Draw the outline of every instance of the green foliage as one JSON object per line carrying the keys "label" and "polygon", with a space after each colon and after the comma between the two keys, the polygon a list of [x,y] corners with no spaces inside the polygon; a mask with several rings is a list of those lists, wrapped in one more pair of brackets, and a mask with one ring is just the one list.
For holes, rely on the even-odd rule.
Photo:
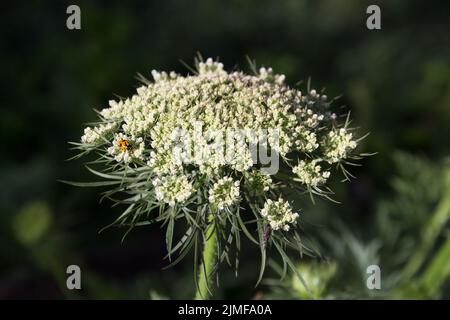
{"label": "green foliage", "polygon": [[39,243],[46,234],[51,226],[53,220],[52,213],[46,202],[35,202],[25,205],[24,208],[14,217],[13,226],[15,235],[18,241],[27,246],[31,246]]}
{"label": "green foliage", "polygon": [[[337,265],[334,263],[321,262],[323,263],[314,262],[298,263],[296,267],[299,273],[302,274],[304,281],[307,283],[309,290],[306,290],[305,286],[299,281],[298,277],[292,276],[291,275],[282,281],[278,279],[268,279],[263,282],[272,288],[265,298],[270,299],[314,299],[324,299],[328,298],[328,284],[335,275],[337,271]],[[275,271],[281,276],[282,271],[281,267],[272,262]]]}

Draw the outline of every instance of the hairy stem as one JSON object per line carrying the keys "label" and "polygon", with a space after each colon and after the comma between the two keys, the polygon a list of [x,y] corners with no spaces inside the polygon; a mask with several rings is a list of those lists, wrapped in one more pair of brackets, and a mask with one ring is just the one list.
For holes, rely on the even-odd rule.
{"label": "hairy stem", "polygon": [[211,223],[207,229],[202,260],[199,267],[198,286],[195,298],[197,300],[205,300],[210,298],[212,294],[212,287],[213,281],[215,274],[216,269],[217,249],[217,237],[215,228],[214,223]]}

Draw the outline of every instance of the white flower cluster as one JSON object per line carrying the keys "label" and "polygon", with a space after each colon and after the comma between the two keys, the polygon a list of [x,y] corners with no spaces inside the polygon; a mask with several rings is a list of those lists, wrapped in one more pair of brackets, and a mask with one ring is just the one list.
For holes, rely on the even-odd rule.
{"label": "white flower cluster", "polygon": [[270,176],[259,171],[251,171],[253,172],[249,172],[247,178],[246,176],[245,185],[248,191],[251,195],[262,195],[266,192],[267,192],[273,187],[272,182],[272,180]]}
{"label": "white flower cluster", "polygon": [[317,164],[320,161],[314,160],[308,162],[301,160],[298,165],[293,168],[293,173],[297,175],[299,181],[304,184],[314,187],[319,185],[324,184],[330,175],[330,171],[322,171],[321,166]]}
{"label": "white flower cluster", "polygon": [[[174,174],[183,169],[181,164],[171,165],[167,162],[175,162],[174,150],[184,137],[173,133],[182,132],[186,135],[190,135],[195,154],[205,154],[198,149],[209,144],[207,137],[198,135],[193,140],[196,124],[200,122],[203,126],[203,132],[218,131],[224,136],[227,129],[256,131],[268,129],[277,129],[277,137],[269,136],[269,145],[283,156],[293,150],[312,152],[318,147],[315,129],[324,117],[313,112],[310,105],[311,95],[302,96],[301,92],[284,85],[284,75],[275,75],[271,69],[261,68],[259,76],[251,76],[240,72],[226,73],[222,64],[209,59],[205,62],[199,63],[199,75],[183,77],[172,72],[168,73],[153,71],[154,83],[138,88],[137,94],[130,98],[118,101],[110,101],[110,107],[99,111],[104,121],[115,123],[116,129],[132,138],[145,137],[150,143],[146,146],[154,151],[152,164],[161,168],[154,168],[165,174]],[[245,146],[251,140],[247,138],[240,142],[232,160],[235,169],[242,172],[249,169],[253,164]],[[194,158],[194,163],[205,170],[217,169],[224,165],[222,157],[200,157]],[[97,141],[106,128],[101,125],[99,127],[89,128],[87,134],[83,137],[82,142]],[[107,128],[113,128],[114,124],[109,124]],[[91,139],[91,131],[96,133]]]}
{"label": "white flower cluster", "polygon": [[239,201],[240,184],[239,181],[235,181],[230,177],[225,177],[218,180],[212,187],[209,191],[209,202],[214,205],[220,210],[222,210],[233,205],[234,204]]}
{"label": "white flower cluster", "polygon": [[352,133],[348,133],[345,128],[342,128],[338,130],[333,130],[329,132],[325,142],[325,157],[329,163],[335,163],[347,157],[348,152],[349,152],[356,148],[357,144],[356,141],[353,140]]}
{"label": "white flower cluster", "polygon": [[[235,262],[237,270],[241,233],[260,246],[263,264],[266,248],[276,247],[286,266],[289,261],[284,249],[302,246],[296,232],[292,232],[299,222],[300,216],[282,196],[298,190],[328,198],[332,191],[325,185],[329,179],[331,166],[341,170],[347,179],[348,173],[343,166],[349,163],[343,159],[360,159],[353,153],[359,140],[354,138],[346,124],[339,123],[339,117],[331,111],[327,96],[313,89],[303,92],[286,84],[284,75],[274,73],[273,69],[263,67],[258,70],[252,65],[253,75],[238,71],[227,72],[222,63],[209,58],[205,61],[196,61],[196,70],[185,76],[172,72],[152,70],[153,81],[144,81],[135,94],[128,98],[109,101],[109,106],[98,112],[99,121],[85,129],[80,143],[73,143],[82,155],[91,152],[99,156],[91,164],[105,167],[91,172],[108,181],[93,184],[113,186],[104,195],[118,204],[124,204],[128,206],[114,223],[131,227],[160,221],[167,229],[165,234],[168,256],[177,255],[171,264],[178,262],[194,247],[196,263],[204,260],[196,254],[199,249],[209,254],[212,245],[219,255],[218,262]],[[187,230],[174,246],[174,224],[180,224],[180,219]],[[258,283],[262,278],[265,269],[262,264]],[[241,213],[241,208],[252,212]]]}
{"label": "white flower cluster", "polygon": [[[197,74],[184,76],[171,72],[151,71],[154,81],[138,88],[137,93],[130,98],[109,102],[109,106],[99,112],[100,124],[93,127],[87,127],[81,139],[81,149],[98,151],[105,158],[135,168],[145,165],[154,187],[157,200],[172,206],[186,202],[193,191],[193,187],[203,189],[203,194],[208,195],[209,202],[221,210],[240,203],[240,180],[244,191],[256,197],[264,197],[267,192],[277,192],[277,187],[282,181],[271,182],[280,178],[272,173],[268,175],[257,172],[261,167],[248,147],[260,139],[248,133],[240,139],[234,138],[232,148],[224,144],[230,131],[251,133],[267,131],[265,148],[269,153],[281,156],[286,167],[294,167],[293,172],[298,176],[296,181],[309,186],[317,186],[325,183],[331,172],[322,169],[318,163],[323,159],[325,163],[331,164],[346,158],[356,145],[351,133],[339,128],[334,115],[326,112],[327,97],[313,90],[305,94],[285,84],[285,76],[275,74],[271,68],[261,68],[257,75],[249,75],[239,71],[226,72],[222,63],[209,59],[197,65]],[[275,203],[266,204],[264,212],[268,217],[279,217],[268,213],[269,207],[282,206],[284,212],[279,220],[270,220],[273,228],[284,228],[296,216],[286,209],[286,204]],[[296,162],[289,160],[296,158],[313,160]]]}
{"label": "white flower cluster", "polygon": [[277,230],[281,229],[285,231],[289,231],[291,226],[296,224],[298,219],[299,215],[298,213],[293,213],[289,203],[281,198],[276,201],[269,199],[265,202],[263,209],[261,211],[261,216],[267,220],[270,226],[273,230]]}
{"label": "white flower cluster", "polygon": [[161,201],[168,204],[173,207],[176,203],[182,203],[190,197],[194,190],[192,183],[189,181],[188,177],[184,175],[178,176],[167,176],[159,178],[154,179],[152,183],[155,189],[156,198]]}

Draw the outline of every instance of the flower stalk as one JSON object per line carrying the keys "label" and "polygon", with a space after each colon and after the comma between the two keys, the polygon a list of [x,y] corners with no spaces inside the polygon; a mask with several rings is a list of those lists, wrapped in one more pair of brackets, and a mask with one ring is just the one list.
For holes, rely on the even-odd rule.
{"label": "flower stalk", "polygon": [[[203,252],[202,260],[200,264],[200,268],[198,276],[197,291],[195,297],[196,300],[205,300],[210,299],[213,293],[212,288],[213,281],[217,268],[217,237],[215,225],[214,223],[211,223],[207,229],[206,234]],[[211,216],[209,220],[213,220]]]}

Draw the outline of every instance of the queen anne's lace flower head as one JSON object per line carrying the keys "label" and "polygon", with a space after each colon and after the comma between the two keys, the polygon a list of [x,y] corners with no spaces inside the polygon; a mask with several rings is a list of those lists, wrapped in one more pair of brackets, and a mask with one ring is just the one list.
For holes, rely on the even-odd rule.
{"label": "queen anne's lace flower head", "polygon": [[[198,231],[204,234],[211,224],[216,224],[218,233],[232,230],[228,236],[223,234],[218,241],[233,239],[237,242],[238,233],[244,231],[250,239],[262,239],[262,249],[267,241],[283,241],[283,237],[270,237],[271,232],[287,231],[295,226],[299,217],[282,197],[285,192],[299,189],[328,197],[329,193],[326,184],[330,177],[332,163],[346,175],[344,167],[347,159],[358,160],[354,153],[357,143],[346,123],[339,123],[340,117],[330,111],[331,104],[326,95],[313,89],[303,92],[286,84],[285,76],[263,66],[252,75],[239,71],[227,72],[222,63],[209,59],[196,63],[197,69],[193,74],[183,76],[174,72],[152,71],[153,81],[146,81],[131,98],[109,101],[109,106],[99,111],[99,124],[85,128],[78,147],[83,153],[94,152],[100,156],[96,163],[108,166],[97,173],[100,177],[113,180],[104,184],[114,186],[110,193],[123,192],[128,195],[124,203],[130,205],[118,221],[133,226],[139,220],[163,221],[169,226],[166,238],[169,253],[174,221],[183,216],[191,231],[185,235],[185,243],[178,246],[181,251],[192,247],[192,241],[198,241]],[[262,159],[270,159],[269,154],[276,159],[276,170],[268,170]],[[254,215],[241,215],[239,210],[250,210]],[[158,219],[150,217],[159,206]],[[286,247],[286,243],[278,243],[280,248]],[[259,233],[250,235],[256,228]]]}
{"label": "queen anne's lace flower head", "polygon": [[92,145],[101,142],[102,138],[105,139],[109,135],[115,130],[117,126],[116,123],[108,123],[104,124],[100,124],[100,125],[93,128],[87,126],[84,130],[84,134],[81,138],[82,143],[89,145]]}

